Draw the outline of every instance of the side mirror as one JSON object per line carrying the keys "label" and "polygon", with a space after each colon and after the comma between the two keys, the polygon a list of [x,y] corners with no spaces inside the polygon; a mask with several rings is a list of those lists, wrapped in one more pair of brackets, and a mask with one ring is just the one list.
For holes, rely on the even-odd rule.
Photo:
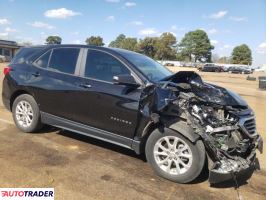
{"label": "side mirror", "polygon": [[113,80],[114,84],[123,85],[136,87],[140,86],[135,80],[133,76],[128,74],[121,74],[123,75],[119,75],[113,76]]}

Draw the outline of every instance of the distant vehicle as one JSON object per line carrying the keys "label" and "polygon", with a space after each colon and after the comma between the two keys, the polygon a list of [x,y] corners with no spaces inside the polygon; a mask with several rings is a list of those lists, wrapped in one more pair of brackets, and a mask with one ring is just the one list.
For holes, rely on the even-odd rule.
{"label": "distant vehicle", "polygon": [[229,73],[240,74],[250,74],[254,72],[250,69],[246,67],[229,67],[228,70]]}
{"label": "distant vehicle", "polygon": [[228,69],[231,67],[229,66],[220,66],[222,67],[224,72],[228,72]]}
{"label": "distant vehicle", "polygon": [[6,57],[1,55],[0,56],[0,63],[5,62],[6,62]]}
{"label": "distant vehicle", "polygon": [[200,71],[207,72],[224,72],[223,68],[221,66],[217,66],[213,64],[206,64],[202,67],[197,69]]}
{"label": "distant vehicle", "polygon": [[166,63],[165,66],[174,66],[174,64],[172,63]]}

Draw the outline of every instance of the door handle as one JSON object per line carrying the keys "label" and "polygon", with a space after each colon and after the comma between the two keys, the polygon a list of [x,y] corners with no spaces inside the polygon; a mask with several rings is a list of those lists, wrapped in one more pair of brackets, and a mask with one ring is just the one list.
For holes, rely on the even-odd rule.
{"label": "door handle", "polygon": [[35,72],[31,74],[33,75],[32,76],[36,77],[40,76],[40,73],[39,72]]}
{"label": "door handle", "polygon": [[80,84],[79,86],[83,88],[87,88],[86,89],[93,87],[89,84]]}

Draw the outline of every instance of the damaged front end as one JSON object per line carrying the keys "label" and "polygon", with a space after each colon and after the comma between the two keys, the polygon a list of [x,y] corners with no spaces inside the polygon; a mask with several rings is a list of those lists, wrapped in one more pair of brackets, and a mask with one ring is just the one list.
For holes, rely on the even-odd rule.
{"label": "damaged front end", "polygon": [[262,139],[256,131],[255,117],[249,108],[245,109],[245,112],[239,112],[239,108],[234,108],[233,106],[217,107],[208,107],[211,105],[196,105],[194,104],[188,114],[191,124],[195,130],[197,130],[204,142],[208,155],[210,173],[209,178],[210,183],[222,182],[231,179],[235,176],[243,175],[248,179],[256,168],[258,168],[258,162],[256,158],[256,151],[257,147],[262,154]]}
{"label": "damaged front end", "polygon": [[151,115],[156,122],[160,121],[164,126],[171,127],[171,119],[179,117],[179,120],[181,120],[193,129],[194,133],[198,134],[204,143],[207,153],[209,168],[209,179],[210,183],[214,183],[223,182],[244,175],[248,179],[259,165],[256,156],[256,148],[262,153],[263,149],[263,140],[257,132],[256,127],[255,117],[252,111],[241,97],[233,92],[223,88],[203,82],[198,74],[191,72],[179,72],[158,83],[158,85],[151,87],[150,92],[146,95],[153,94],[152,100],[146,101],[150,104],[143,104],[142,111],[149,110]]}

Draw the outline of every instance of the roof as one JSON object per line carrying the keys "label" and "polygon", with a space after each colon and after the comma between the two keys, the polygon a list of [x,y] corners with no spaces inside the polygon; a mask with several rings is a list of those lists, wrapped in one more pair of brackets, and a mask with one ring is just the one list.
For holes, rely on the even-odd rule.
{"label": "roof", "polygon": [[[112,48],[106,47],[89,45],[71,44],[49,44],[47,45],[38,45],[23,47],[23,49],[38,49],[35,54],[32,55],[29,60],[33,60],[37,58],[41,54],[51,49],[56,48],[68,47],[77,48],[89,48],[97,50],[101,50],[115,55],[121,58],[121,56],[124,57],[121,54],[126,53],[136,53],[131,51],[116,48]],[[126,58],[122,58],[124,59]]]}
{"label": "roof", "polygon": [[17,42],[13,41],[5,40],[0,40],[0,44],[4,44],[13,45],[17,45]]}
{"label": "roof", "polygon": [[46,51],[53,48],[62,47],[69,47],[84,48],[88,48],[102,50],[106,52],[108,52],[114,54],[118,56],[123,56],[125,54],[138,54],[138,53],[131,51],[123,49],[115,48],[106,47],[100,46],[87,45],[75,44],[50,44],[46,45],[44,45],[28,46],[23,48],[39,48],[44,50],[42,51]]}
{"label": "roof", "polygon": [[16,43],[18,42],[6,40],[0,40],[0,46],[2,47],[15,48],[19,48],[20,46]]}
{"label": "roof", "polygon": [[71,47],[86,48],[92,48],[97,49],[108,50],[112,49],[112,48],[100,46],[89,45],[75,44],[54,44],[56,45],[52,44],[50,45],[45,45],[43,46],[50,47],[54,47],[52,48],[57,47]]}
{"label": "roof", "polygon": [[47,45],[40,45],[24,47],[25,48],[32,48],[36,47],[39,48],[43,48],[48,49],[58,47],[70,47],[85,48],[89,48],[102,50],[115,52],[118,53],[137,53],[135,52],[123,49],[115,48],[106,47],[100,46],[89,45],[75,44],[49,44]]}

